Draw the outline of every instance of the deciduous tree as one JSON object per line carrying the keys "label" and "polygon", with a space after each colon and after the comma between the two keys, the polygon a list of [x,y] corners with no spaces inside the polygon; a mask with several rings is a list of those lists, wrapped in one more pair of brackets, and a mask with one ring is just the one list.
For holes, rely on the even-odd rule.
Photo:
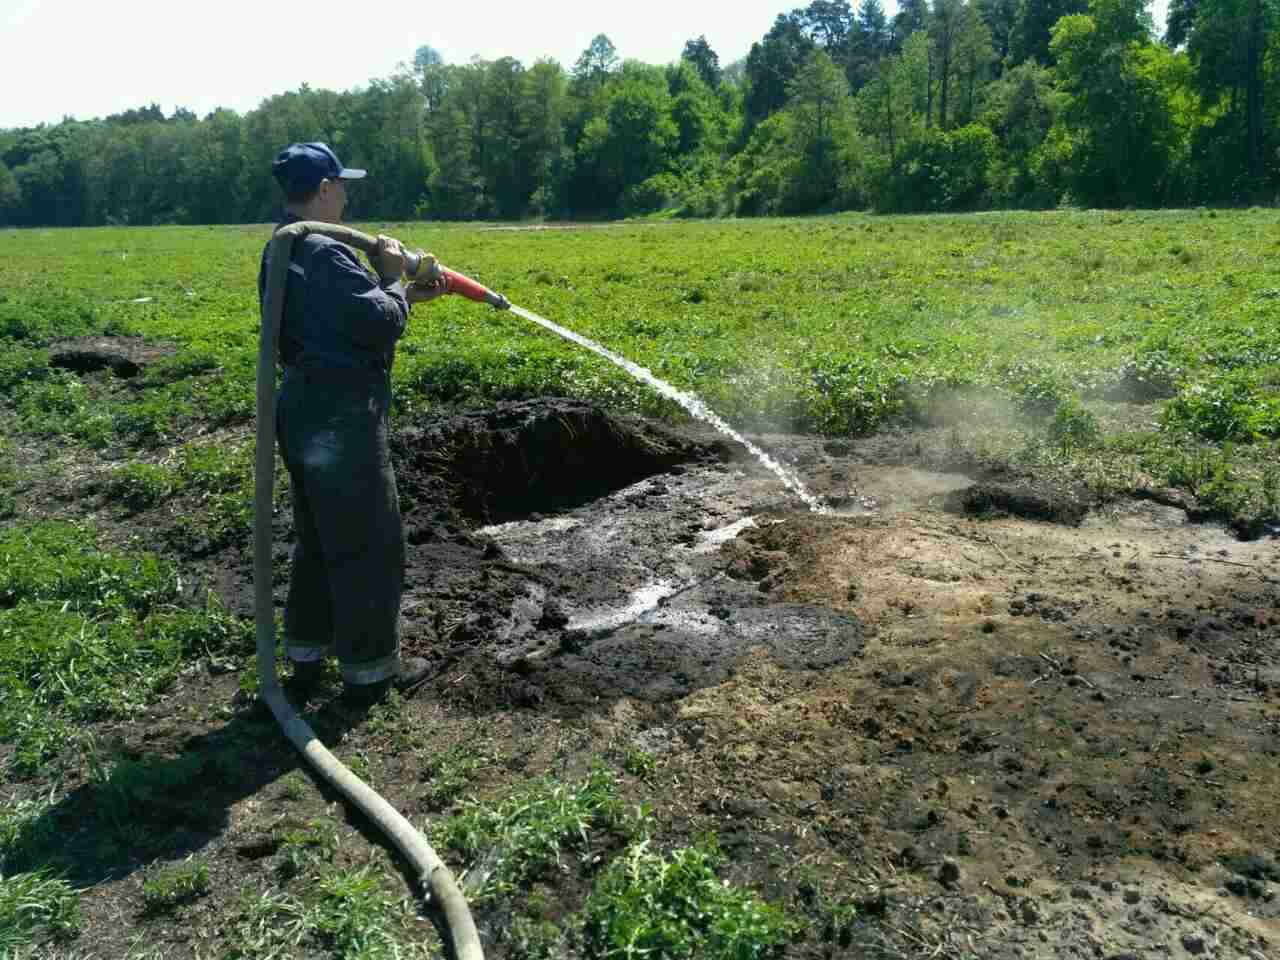
{"label": "deciduous tree", "polygon": [[1058,81],[1067,96],[1059,118],[1069,154],[1069,181],[1075,195],[1089,203],[1153,205],[1163,200],[1167,187],[1176,133],[1168,103],[1158,85],[1141,68],[1141,48],[1149,45],[1150,25],[1143,0],[1090,0],[1089,13],[1064,16],[1054,28],[1050,50],[1057,62]]}

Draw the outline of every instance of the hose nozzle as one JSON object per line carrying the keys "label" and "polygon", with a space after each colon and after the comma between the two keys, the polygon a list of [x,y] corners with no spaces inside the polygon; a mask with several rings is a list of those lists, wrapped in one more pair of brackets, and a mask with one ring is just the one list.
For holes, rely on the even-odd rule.
{"label": "hose nozzle", "polygon": [[498,310],[507,310],[512,305],[506,297],[487,288],[468,277],[444,267],[434,255],[420,250],[414,253],[407,253],[405,272],[407,277],[416,282],[437,283],[443,282],[446,292],[458,294],[474,301],[486,303]]}

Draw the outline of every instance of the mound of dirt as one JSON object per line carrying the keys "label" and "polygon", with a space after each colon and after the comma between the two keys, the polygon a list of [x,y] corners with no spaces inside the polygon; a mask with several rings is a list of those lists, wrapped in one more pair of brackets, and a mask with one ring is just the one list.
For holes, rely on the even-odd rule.
{"label": "mound of dirt", "polygon": [[393,438],[393,455],[402,487],[414,492],[414,499],[436,500],[443,496],[449,507],[471,521],[495,523],[571,508],[686,462],[714,456],[710,448],[684,440],[644,424],[626,424],[585,402],[552,398],[505,404],[402,430]]}
{"label": "mound of dirt", "polygon": [[1013,517],[1078,526],[1089,512],[1089,506],[1081,496],[1074,491],[1052,487],[1034,487],[1029,484],[981,482],[959,492],[957,498],[959,508],[969,516],[982,516]]}
{"label": "mound of dirt", "polygon": [[63,341],[52,345],[50,365],[80,374],[109,369],[118,377],[125,379],[136,377],[147,364],[176,353],[176,345],[152,343],[141,338],[109,335]]}

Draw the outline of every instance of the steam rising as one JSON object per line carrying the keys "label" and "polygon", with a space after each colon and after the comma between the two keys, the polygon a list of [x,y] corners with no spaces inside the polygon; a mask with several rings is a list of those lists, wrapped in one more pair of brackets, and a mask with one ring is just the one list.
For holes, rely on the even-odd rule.
{"label": "steam rising", "polygon": [[662,395],[678,403],[694,417],[712,425],[720,432],[743,446],[761,463],[779,478],[785,487],[797,495],[814,513],[824,514],[829,511],[807,488],[797,476],[731,427],[694,395],[682,391],[657,377],[648,370],[607,349],[594,341],[520,307],[512,306],[511,310],[518,315],[588,349],[625,370],[637,379],[651,386]]}

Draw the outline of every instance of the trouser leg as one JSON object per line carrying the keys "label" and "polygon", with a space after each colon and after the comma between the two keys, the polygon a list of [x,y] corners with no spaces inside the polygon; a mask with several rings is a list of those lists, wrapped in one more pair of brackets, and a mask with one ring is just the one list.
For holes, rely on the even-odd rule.
{"label": "trouser leg", "polygon": [[371,684],[394,677],[398,668],[399,614],[403,585],[404,551],[401,519],[394,475],[389,463],[366,462],[353,470],[348,482],[326,488],[324,497],[331,508],[319,510],[317,526],[324,547],[327,573],[331,584],[334,638],[344,680],[353,685]]}
{"label": "trouser leg", "polygon": [[321,543],[307,494],[304,477],[292,477],[292,489],[295,542],[292,552],[292,572],[285,610],[284,622],[287,656],[295,663],[317,663],[335,652],[331,590]]}
{"label": "trouser leg", "polygon": [[295,664],[318,663],[335,652],[331,594],[322,547],[306,488],[306,478],[300,462],[290,455],[289,430],[298,427],[296,414],[291,416],[287,409],[295,391],[283,390],[277,406],[277,434],[281,454],[290,475],[293,522],[295,542],[291,552],[291,574],[284,615],[285,655]]}
{"label": "trouser leg", "polygon": [[289,435],[291,473],[298,475],[328,590],[330,629],[346,682],[356,685],[374,684],[396,676],[399,664],[399,610],[403,586],[404,540],[395,481],[390,461],[386,417],[388,397],[380,391],[308,390],[302,403],[289,406],[290,416],[303,421],[306,427]]}

